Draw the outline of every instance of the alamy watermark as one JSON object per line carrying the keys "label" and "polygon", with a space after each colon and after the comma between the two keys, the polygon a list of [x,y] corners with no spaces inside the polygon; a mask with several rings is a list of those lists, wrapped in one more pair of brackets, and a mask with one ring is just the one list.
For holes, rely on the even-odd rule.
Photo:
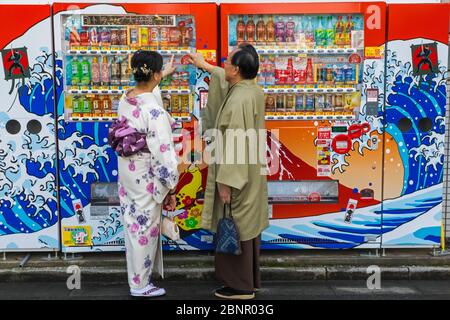
{"label": "alamy watermark", "polygon": [[367,267],[366,273],[370,275],[366,282],[368,290],[380,290],[381,288],[381,270],[379,266],[375,265],[370,265],[372,266]]}
{"label": "alamy watermark", "polygon": [[71,275],[67,278],[66,284],[68,289],[71,290],[75,290],[73,289],[80,290],[81,288],[81,270],[79,266],[75,265],[70,265],[72,266],[67,267],[66,273]]}

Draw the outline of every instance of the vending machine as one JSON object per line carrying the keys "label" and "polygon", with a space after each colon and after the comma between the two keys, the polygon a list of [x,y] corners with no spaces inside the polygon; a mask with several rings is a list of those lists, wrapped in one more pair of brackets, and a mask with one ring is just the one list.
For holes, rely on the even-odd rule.
{"label": "vending machine", "polygon": [[[59,163],[62,247],[64,252],[103,251],[124,250],[123,226],[119,203],[117,183],[117,157],[107,144],[107,135],[110,122],[117,118],[117,108],[120,97],[128,88],[134,85],[130,70],[131,53],[139,49],[155,50],[163,55],[165,64],[173,56],[176,70],[171,76],[163,79],[160,88],[163,107],[177,120],[177,133],[185,144],[188,140],[201,139],[192,133],[199,116],[200,106],[206,103],[209,78],[206,73],[188,64],[187,54],[201,51],[209,62],[216,64],[217,46],[217,6],[213,4],[90,4],[56,3],[53,7],[54,13],[57,92]],[[177,242],[163,240],[165,249],[201,249],[212,247],[212,237],[200,229],[206,166],[195,160],[200,151],[192,147],[180,155],[184,160],[179,168],[180,172],[176,211],[169,213],[180,227],[182,239]]]}
{"label": "vending machine", "polygon": [[[259,53],[260,69],[257,81],[264,91],[265,97],[269,177],[269,209],[270,227],[262,233],[262,247],[267,249],[302,248],[344,249],[349,248],[380,248],[383,234],[401,224],[384,225],[382,202],[402,187],[394,184],[383,190],[384,139],[390,139],[384,128],[384,108],[386,29],[386,4],[381,2],[348,3],[221,4],[221,56],[222,60],[243,42],[252,43]],[[390,156],[397,154],[397,150],[391,146]],[[386,163],[394,168],[397,163]]]}
{"label": "vending machine", "polygon": [[59,242],[59,217],[57,209],[57,185],[55,123],[53,92],[53,72],[51,7],[47,5],[26,5],[3,1],[0,5],[0,58],[0,140],[0,252],[11,251],[58,251],[60,247]]}

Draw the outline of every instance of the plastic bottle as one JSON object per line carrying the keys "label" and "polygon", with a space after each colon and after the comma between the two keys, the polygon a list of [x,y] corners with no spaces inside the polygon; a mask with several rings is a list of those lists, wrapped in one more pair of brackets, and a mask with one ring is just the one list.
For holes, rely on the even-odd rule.
{"label": "plastic bottle", "polygon": [[352,19],[352,16],[350,15],[348,16],[347,17],[347,21],[345,29],[345,45],[350,46],[351,44],[351,38],[352,32],[354,29],[355,25]]}
{"label": "plastic bottle", "polygon": [[243,15],[239,16],[239,21],[237,22],[236,29],[237,40],[238,44],[244,42],[245,40],[245,29],[246,31],[245,23],[243,19]]}
{"label": "plastic bottle", "polygon": [[317,19],[319,19],[318,25],[315,31],[315,38],[316,46],[321,47],[324,45],[324,35],[325,33],[322,22],[322,18],[321,16]]}
{"label": "plastic bottle", "polygon": [[288,21],[286,24],[286,42],[293,43],[295,42],[295,23],[292,16],[290,17],[289,17]]}
{"label": "plastic bottle", "polygon": [[80,84],[81,83],[82,71],[80,62],[79,62],[77,57],[76,56],[72,58],[71,65],[71,77],[70,83],[68,79],[68,82],[75,86]]}
{"label": "plastic bottle", "polygon": [[326,32],[327,43],[326,44],[327,47],[333,47],[335,44],[335,32],[332,21],[332,16],[329,16],[328,18],[328,22]]}
{"label": "plastic bottle", "polygon": [[98,86],[101,84],[100,65],[97,57],[94,57],[91,66],[92,84],[94,86]]}
{"label": "plastic bottle", "polygon": [[313,84],[314,82],[313,68],[312,63],[312,59],[310,58],[309,57],[307,61],[306,74],[306,83],[309,84]]}
{"label": "plastic bottle", "polygon": [[110,84],[110,69],[106,55],[102,57],[101,72],[101,84],[104,86],[109,86]]}
{"label": "plastic bottle", "polygon": [[309,17],[306,29],[305,36],[306,42],[306,46],[309,48],[313,48],[315,44],[315,39],[313,26],[311,17]]}
{"label": "plastic bottle", "polygon": [[125,86],[128,85],[129,85],[130,79],[130,75],[128,61],[124,56],[120,64],[121,76],[121,85]]}
{"label": "plastic bottle", "polygon": [[270,16],[266,26],[267,34],[267,42],[273,44],[275,41],[275,25],[273,21],[273,16]]}
{"label": "plastic bottle", "polygon": [[81,77],[81,84],[85,86],[91,85],[91,71],[90,64],[86,57],[84,57],[81,63],[82,74]]}
{"label": "plastic bottle", "polygon": [[280,16],[275,26],[275,39],[277,43],[281,43],[285,42],[286,30],[286,26],[284,20],[282,16]]}
{"label": "plastic bottle", "polygon": [[120,60],[116,57],[115,57],[112,62],[111,82],[111,85],[116,86],[120,85],[121,71],[121,67]]}
{"label": "plastic bottle", "polygon": [[249,16],[246,26],[245,32],[246,34],[246,38],[247,42],[252,43],[255,41],[255,31],[256,29],[254,21],[252,16]]}
{"label": "plastic bottle", "polygon": [[260,15],[256,27],[256,42],[259,44],[263,44],[266,40],[266,34],[267,36],[266,28],[262,15]]}
{"label": "plastic bottle", "polygon": [[335,25],[335,38],[334,42],[336,46],[340,47],[343,46],[342,39],[343,34],[344,30],[344,23],[342,20],[342,16],[338,16],[338,19]]}
{"label": "plastic bottle", "polygon": [[91,99],[86,97],[82,97],[81,99],[83,107],[83,113],[88,114],[92,113],[92,103]]}

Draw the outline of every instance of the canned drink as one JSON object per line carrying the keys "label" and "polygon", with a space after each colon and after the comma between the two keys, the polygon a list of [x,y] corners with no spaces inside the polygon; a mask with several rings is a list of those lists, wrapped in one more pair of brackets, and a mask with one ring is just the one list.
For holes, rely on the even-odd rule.
{"label": "canned drink", "polygon": [[180,40],[181,34],[180,36],[180,31],[177,27],[173,27],[171,28],[170,29],[169,37],[170,39],[170,45],[173,46],[179,46],[180,44]]}
{"label": "canned drink", "polygon": [[112,103],[111,105],[112,109],[112,113],[116,113],[118,112],[119,102],[120,104],[120,99],[117,97],[116,97],[112,99]]}
{"label": "canned drink", "polygon": [[132,26],[130,27],[129,28],[129,45],[132,46],[138,46],[139,44],[139,34],[138,27]]}
{"label": "canned drink", "polygon": [[185,71],[181,72],[180,73],[180,77],[179,81],[181,86],[188,86],[189,84],[189,72]]}
{"label": "canned drink", "polygon": [[181,98],[181,112],[185,113],[189,113],[190,112],[189,103],[189,95],[182,95]]}
{"label": "canned drink", "polygon": [[320,94],[316,95],[315,103],[315,107],[316,111],[320,111],[324,110],[325,106],[325,96],[323,94]]}
{"label": "canned drink", "polygon": [[171,85],[175,86],[179,86],[180,84],[180,73],[178,72],[174,72],[172,75],[172,81]]}
{"label": "canned drink", "polygon": [[109,46],[111,43],[111,35],[110,31],[107,27],[103,27],[101,30],[100,35],[100,42],[102,46]]}
{"label": "canned drink", "polygon": [[282,94],[278,94],[276,98],[276,110],[279,111],[285,111],[285,102],[284,95]]}
{"label": "canned drink", "polygon": [[295,95],[293,94],[288,94],[286,97],[286,111],[295,111]]}
{"label": "canned drink", "polygon": [[336,94],[335,97],[335,102],[334,107],[335,111],[342,111],[343,109],[343,94]]}
{"label": "canned drink", "polygon": [[275,99],[274,95],[270,94],[269,94],[265,96],[265,108],[267,112],[271,112],[275,111],[276,100]]}
{"label": "canned drink", "polygon": [[162,46],[167,46],[169,43],[169,28],[167,27],[161,27],[159,37],[161,47]]}
{"label": "canned drink", "polygon": [[334,95],[330,94],[327,94],[325,97],[325,99],[324,110],[329,111],[333,111],[334,103]]}
{"label": "canned drink", "polygon": [[89,46],[90,42],[89,41],[89,34],[87,30],[88,29],[83,28],[83,29],[80,33],[80,44],[83,46]]}
{"label": "canned drink", "polygon": [[99,39],[97,29],[96,27],[91,27],[89,30],[89,41],[91,46],[97,46],[99,41]]}
{"label": "canned drink", "polygon": [[306,111],[314,111],[315,109],[315,107],[314,94],[307,94],[305,98],[305,103]]}
{"label": "canned drink", "polygon": [[119,30],[117,29],[111,29],[111,44],[112,46],[116,46],[120,45],[120,37]]}
{"label": "canned drink", "polygon": [[157,27],[151,27],[150,30],[150,41],[149,39],[150,46],[158,46],[159,38],[159,31]]}
{"label": "canned drink", "polygon": [[127,44],[127,32],[126,28],[123,28],[119,29],[119,42],[121,46],[126,46]]}
{"label": "canned drink", "polygon": [[296,96],[295,107],[295,111],[300,112],[300,111],[304,111],[305,107],[304,96],[304,94],[297,94]]}
{"label": "canned drink", "polygon": [[141,27],[140,30],[140,45],[143,46],[148,46],[149,44],[149,35],[148,28],[146,27]]}
{"label": "canned drink", "polygon": [[176,113],[180,112],[180,97],[177,95],[172,95],[171,98],[171,102],[172,112]]}

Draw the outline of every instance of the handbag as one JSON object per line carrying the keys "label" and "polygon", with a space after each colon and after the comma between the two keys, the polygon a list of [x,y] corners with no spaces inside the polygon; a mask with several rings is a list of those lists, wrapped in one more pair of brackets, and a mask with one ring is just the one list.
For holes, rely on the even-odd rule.
{"label": "handbag", "polygon": [[180,233],[178,225],[171,219],[167,217],[164,216],[162,219],[161,232],[163,235],[171,240],[175,241],[180,240]]}
{"label": "handbag", "polygon": [[239,233],[237,226],[232,216],[231,203],[229,205],[230,212],[229,217],[226,217],[226,204],[224,204],[223,217],[219,220],[217,229],[216,240],[216,253],[228,254],[235,255],[239,255],[242,253],[240,240]]}

